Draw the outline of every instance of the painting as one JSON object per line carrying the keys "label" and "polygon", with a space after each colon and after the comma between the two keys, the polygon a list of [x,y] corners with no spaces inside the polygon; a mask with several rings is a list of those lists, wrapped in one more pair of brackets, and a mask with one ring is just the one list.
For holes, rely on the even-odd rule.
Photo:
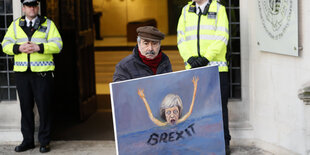
{"label": "painting", "polygon": [[205,154],[212,155],[225,154],[225,147],[222,116],[220,88],[219,74],[217,66],[210,66],[164,74],[111,83],[110,84],[111,101],[112,107],[116,149],[117,154],[123,155],[150,154]]}

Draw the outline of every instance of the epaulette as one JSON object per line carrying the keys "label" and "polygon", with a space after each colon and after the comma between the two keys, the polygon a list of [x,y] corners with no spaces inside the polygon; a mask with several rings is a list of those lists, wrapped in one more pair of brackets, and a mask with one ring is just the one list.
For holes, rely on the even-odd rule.
{"label": "epaulette", "polygon": [[217,0],[217,3],[221,5],[226,7],[227,5],[227,3],[223,0]]}
{"label": "epaulette", "polygon": [[189,12],[197,13],[196,12],[196,3],[194,2],[189,2],[188,7],[189,5]]}
{"label": "epaulette", "polygon": [[39,16],[38,14],[38,16],[40,20],[40,24],[44,23],[47,19],[45,16]]}

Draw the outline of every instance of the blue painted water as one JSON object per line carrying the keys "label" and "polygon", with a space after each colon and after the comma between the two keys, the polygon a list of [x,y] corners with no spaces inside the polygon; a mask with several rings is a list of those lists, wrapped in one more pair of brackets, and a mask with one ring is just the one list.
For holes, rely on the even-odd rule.
{"label": "blue painted water", "polygon": [[[216,115],[206,116],[200,118],[188,120],[182,123],[175,125],[170,125],[162,127],[156,127],[145,130],[122,135],[118,135],[118,144],[119,154],[122,155],[152,154],[157,155],[173,154],[180,155],[178,154],[187,155],[203,154],[206,155],[220,155],[225,154],[224,147],[224,138],[222,124],[219,120],[222,116],[214,114]],[[160,134],[163,138],[167,138],[163,140],[160,140]],[[151,137],[154,133],[158,135],[158,137],[155,136]],[[182,136],[178,136],[179,133]]]}

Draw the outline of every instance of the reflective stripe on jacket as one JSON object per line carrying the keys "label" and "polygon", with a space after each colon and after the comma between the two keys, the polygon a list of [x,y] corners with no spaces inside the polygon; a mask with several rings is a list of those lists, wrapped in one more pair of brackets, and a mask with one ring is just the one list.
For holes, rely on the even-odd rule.
{"label": "reflective stripe on jacket", "polygon": [[[19,25],[20,23],[21,17],[12,22],[7,31],[2,43],[3,52],[9,55],[14,55],[14,67],[13,71],[22,72],[26,71],[29,65],[32,72],[38,72],[53,71],[55,67],[53,60],[53,54],[57,54],[61,51],[63,44],[61,37],[54,23],[50,20],[45,17],[46,19],[44,23],[42,23],[34,33],[29,40],[27,35],[24,31]],[[29,54],[30,60],[29,58],[30,62],[28,62],[28,54],[24,53],[14,54],[13,49],[14,45],[16,44],[20,45],[25,43],[29,41],[33,42],[37,44],[43,44],[44,50],[42,54],[37,52]]]}
{"label": "reflective stripe on jacket", "polygon": [[211,62],[207,65],[219,65],[219,72],[227,72],[228,70],[226,58],[227,44],[228,44],[229,36],[228,21],[225,7],[220,4],[215,0],[210,0],[209,9],[207,15],[201,15],[200,20],[198,15],[193,11],[188,11],[192,8],[195,7],[195,3],[191,2],[183,8],[182,13],[179,19],[177,30],[178,47],[180,54],[184,60],[186,69],[190,69],[192,67],[186,61],[192,56],[202,56],[207,58]]}

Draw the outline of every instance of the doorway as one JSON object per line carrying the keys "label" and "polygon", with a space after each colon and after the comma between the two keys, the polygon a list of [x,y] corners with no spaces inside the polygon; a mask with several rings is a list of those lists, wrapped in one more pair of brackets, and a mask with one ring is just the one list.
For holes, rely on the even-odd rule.
{"label": "doorway", "polygon": [[103,102],[101,98],[96,95],[94,52],[93,10],[92,1],[84,0],[43,0],[41,3],[41,14],[53,20],[57,27],[61,35],[64,44],[62,52],[54,57],[56,66],[55,73],[55,100],[53,108],[54,123],[53,127],[52,136],[53,140],[114,140],[112,118],[111,112],[98,111],[99,103]]}
{"label": "doorway", "polygon": [[[158,27],[163,33],[168,34],[170,19],[168,22],[168,5],[171,7],[167,0],[152,1],[140,0],[95,0],[91,1],[85,0],[41,0],[41,13],[54,21],[61,34],[64,44],[61,54],[55,56],[55,62],[56,66],[55,75],[56,91],[54,111],[54,128],[52,136],[54,140],[114,140],[114,132],[109,90],[108,85],[112,80],[115,64],[125,57],[130,54],[136,42],[119,41],[119,36],[122,40],[127,37],[126,26],[128,22],[151,18],[156,19]],[[162,43],[165,52],[171,59],[174,71],[184,69],[182,59],[178,54],[176,43],[176,36],[168,36]],[[112,45],[108,43],[104,46],[97,41],[94,36],[93,13],[102,10],[101,25],[101,29],[103,41],[111,41]],[[143,13],[135,13],[139,8]]]}
{"label": "doorway", "polygon": [[126,36],[127,34],[126,26],[129,22],[140,21],[148,19],[152,19],[156,20],[159,30],[166,34],[168,33],[168,0],[158,0],[154,1],[144,0],[93,0],[94,11],[102,13],[100,20],[102,24],[101,29],[101,36],[106,37],[115,37]]}

